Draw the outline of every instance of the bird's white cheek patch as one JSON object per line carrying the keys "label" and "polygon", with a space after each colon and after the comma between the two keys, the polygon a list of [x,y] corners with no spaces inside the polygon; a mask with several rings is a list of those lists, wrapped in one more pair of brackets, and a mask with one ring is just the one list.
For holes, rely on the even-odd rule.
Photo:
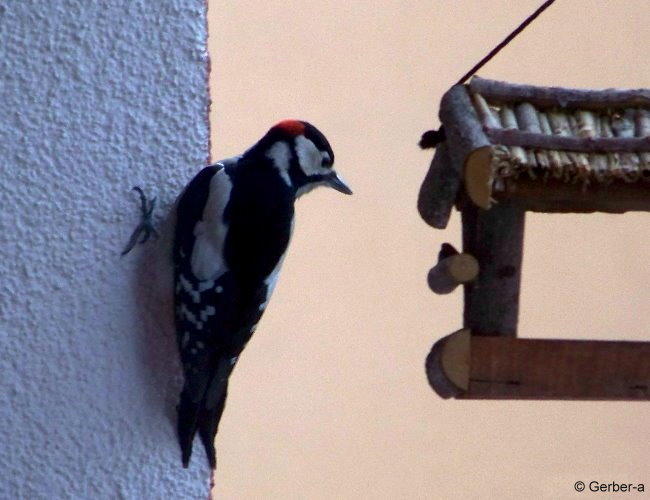
{"label": "bird's white cheek patch", "polygon": [[267,153],[267,157],[273,161],[274,165],[279,171],[281,178],[285,181],[288,186],[292,185],[289,173],[291,154],[289,146],[284,142],[277,142],[271,147]]}
{"label": "bird's white cheek patch", "polygon": [[224,169],[215,174],[211,181],[208,199],[204,209],[202,221],[198,222],[194,230],[195,241],[191,258],[192,273],[200,280],[216,280],[228,270],[223,258],[223,249],[228,227],[223,218],[224,211],[230,195],[232,184]]}
{"label": "bird's white cheek patch", "polygon": [[322,166],[325,154],[329,157],[328,153],[323,153],[316,147],[312,141],[301,135],[295,138],[296,149],[300,167],[307,176],[330,173],[330,169]]}

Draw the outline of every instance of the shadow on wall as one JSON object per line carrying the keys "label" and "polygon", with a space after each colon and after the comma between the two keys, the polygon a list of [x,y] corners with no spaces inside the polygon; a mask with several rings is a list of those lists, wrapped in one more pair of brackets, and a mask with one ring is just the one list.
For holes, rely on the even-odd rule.
{"label": "shadow on wall", "polygon": [[150,240],[145,244],[136,246],[137,262],[131,289],[136,307],[137,317],[141,319],[136,350],[145,385],[148,389],[146,397],[151,399],[147,404],[156,411],[163,409],[175,430],[176,406],[182,385],[182,374],[176,342],[173,313],[173,282],[172,249],[175,214],[174,206],[169,204],[164,207],[166,215],[162,223],[156,225],[161,237]]}

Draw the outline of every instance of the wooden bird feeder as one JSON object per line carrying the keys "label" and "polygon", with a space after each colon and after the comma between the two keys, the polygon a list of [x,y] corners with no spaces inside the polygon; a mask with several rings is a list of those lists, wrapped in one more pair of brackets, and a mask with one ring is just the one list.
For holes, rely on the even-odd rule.
{"label": "wooden bird feeder", "polygon": [[429,273],[429,286],[437,293],[450,293],[457,285],[464,284],[464,329],[436,341],[427,359],[426,368],[430,384],[440,396],[467,399],[547,399],[650,400],[650,342],[526,339],[517,337],[517,326],[525,212],[568,213],[650,211],[650,89],[626,90],[584,90],[511,84],[474,77],[469,84],[453,86],[443,97],[439,111],[446,139],[438,146],[419,193],[418,208],[423,219],[434,228],[445,229],[454,204],[461,213],[463,252],[459,254],[450,244],[444,244],[435,267]]}

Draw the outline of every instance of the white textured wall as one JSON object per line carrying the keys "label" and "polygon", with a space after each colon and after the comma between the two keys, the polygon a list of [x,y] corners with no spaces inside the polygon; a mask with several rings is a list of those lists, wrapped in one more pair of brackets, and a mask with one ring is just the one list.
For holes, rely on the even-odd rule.
{"label": "white textured wall", "polygon": [[208,147],[205,0],[1,0],[0,5],[0,466],[0,498],[94,498],[206,498],[208,475],[200,445],[189,470],[181,469],[172,420],[178,382],[176,355],[166,309],[154,280],[151,249],[119,259],[119,253],[138,217],[132,185],[139,184],[169,204],[185,181],[206,162]]}

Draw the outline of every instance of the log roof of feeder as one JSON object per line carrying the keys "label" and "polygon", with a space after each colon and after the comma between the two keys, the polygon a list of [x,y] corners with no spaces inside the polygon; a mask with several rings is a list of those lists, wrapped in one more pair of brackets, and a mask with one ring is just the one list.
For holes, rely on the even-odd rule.
{"label": "log roof of feeder", "polygon": [[444,95],[440,108],[440,118],[445,130],[446,141],[438,146],[431,168],[422,186],[418,206],[424,219],[435,227],[444,228],[463,181],[469,198],[478,206],[487,209],[495,202],[510,200],[529,210],[549,212],[623,212],[629,210],[650,210],[650,89],[624,90],[620,89],[586,90],[513,84],[474,77],[468,85],[455,85]]}

